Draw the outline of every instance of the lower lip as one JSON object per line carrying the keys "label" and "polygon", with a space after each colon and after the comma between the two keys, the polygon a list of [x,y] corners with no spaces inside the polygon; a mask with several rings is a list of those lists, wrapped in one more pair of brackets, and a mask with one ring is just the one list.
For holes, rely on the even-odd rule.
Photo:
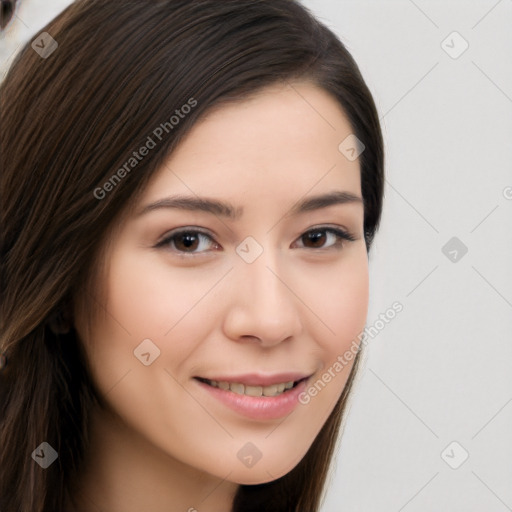
{"label": "lower lip", "polygon": [[224,390],[209,385],[198,380],[195,381],[207,392],[234,411],[242,415],[255,420],[266,420],[279,419],[291,413],[299,404],[298,397],[306,389],[306,380],[302,380],[293,388],[275,397],[253,397],[245,395],[241,395],[228,390]]}

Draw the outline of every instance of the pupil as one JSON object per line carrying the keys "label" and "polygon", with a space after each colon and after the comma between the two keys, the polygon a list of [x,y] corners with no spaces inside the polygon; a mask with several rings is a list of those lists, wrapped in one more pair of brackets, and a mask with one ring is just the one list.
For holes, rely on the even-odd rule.
{"label": "pupil", "polygon": [[316,246],[322,246],[325,242],[325,233],[322,231],[314,231],[316,232],[311,232],[307,235],[310,242],[312,242]]}
{"label": "pupil", "polygon": [[196,235],[189,233],[184,233],[186,234],[181,235],[180,240],[181,245],[188,249],[195,249],[197,246],[198,241],[198,237]]}

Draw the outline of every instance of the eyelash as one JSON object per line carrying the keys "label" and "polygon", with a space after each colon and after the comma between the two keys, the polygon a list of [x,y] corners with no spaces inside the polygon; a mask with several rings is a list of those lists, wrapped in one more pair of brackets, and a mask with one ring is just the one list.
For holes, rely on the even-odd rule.
{"label": "eyelash", "polygon": [[[182,251],[175,248],[174,240],[181,235],[187,234],[191,234],[199,237],[199,239],[203,238],[207,238],[211,240],[212,244],[218,245],[208,233],[200,229],[191,227],[189,228],[181,228],[169,234],[162,240],[155,245],[155,248],[164,248],[168,246],[174,245],[174,246],[171,250],[176,253],[181,257],[198,256],[208,251],[192,252]],[[357,238],[349,232],[339,228],[320,226],[305,231],[297,240],[301,239],[308,234],[318,232],[323,232],[332,234],[336,236],[338,240],[333,244],[327,247],[313,248],[308,248],[312,250],[340,250],[345,245],[344,242],[351,242],[356,240]],[[309,249],[306,247],[299,247],[302,249]]]}

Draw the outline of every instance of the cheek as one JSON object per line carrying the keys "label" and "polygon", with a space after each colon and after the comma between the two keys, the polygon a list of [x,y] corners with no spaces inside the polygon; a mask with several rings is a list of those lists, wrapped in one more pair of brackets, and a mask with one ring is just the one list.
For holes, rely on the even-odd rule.
{"label": "cheek", "polygon": [[[206,298],[224,273],[222,268],[209,268],[201,269],[165,265],[160,258],[144,258],[134,252],[132,257],[128,254],[113,260],[108,279],[108,308],[112,315],[130,334],[132,341],[153,337],[163,340],[164,344],[183,323],[190,323],[188,318],[202,301]],[[201,326],[196,322],[196,329]]]}
{"label": "cheek", "polygon": [[[102,304],[97,296],[94,301],[98,306],[91,339],[84,341],[97,383],[104,389],[109,389],[123,378],[127,371],[142,366],[133,353],[144,340],[150,339],[156,347],[155,352],[161,354],[151,366],[156,367],[172,366],[176,372],[198,348],[209,332],[216,317],[212,309],[220,303],[212,303],[211,296],[215,286],[226,272],[224,268],[207,268],[203,270],[162,264],[161,256],[157,262],[150,257],[143,257],[135,251],[120,251],[111,255],[109,268],[105,271],[105,298]],[[197,320],[200,313],[201,321]]]}
{"label": "cheek", "polygon": [[335,358],[347,349],[355,338],[363,331],[367,316],[369,296],[369,288],[368,265],[366,250],[358,250],[345,259],[341,260],[338,264],[330,268],[319,269],[315,274],[315,280],[309,279],[307,296],[309,300],[308,306],[319,318],[315,339],[330,359]]}

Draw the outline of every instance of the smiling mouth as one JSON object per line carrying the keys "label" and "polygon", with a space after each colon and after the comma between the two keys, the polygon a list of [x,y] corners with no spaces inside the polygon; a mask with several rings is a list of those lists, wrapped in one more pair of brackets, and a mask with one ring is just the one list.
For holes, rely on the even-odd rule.
{"label": "smiling mouth", "polygon": [[212,387],[226,391],[230,391],[236,394],[254,397],[273,397],[281,395],[296,387],[300,382],[305,381],[307,377],[294,381],[283,382],[281,383],[264,386],[251,386],[236,382],[218,381],[197,377],[196,379]]}

